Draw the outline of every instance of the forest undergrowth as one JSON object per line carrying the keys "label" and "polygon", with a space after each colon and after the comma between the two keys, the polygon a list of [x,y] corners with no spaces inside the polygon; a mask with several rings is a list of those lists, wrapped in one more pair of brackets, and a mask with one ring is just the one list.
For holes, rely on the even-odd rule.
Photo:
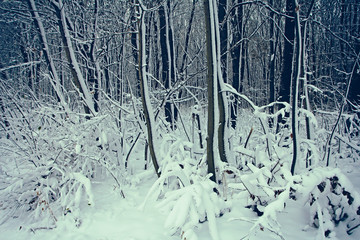
{"label": "forest undergrowth", "polygon": [[[277,115],[286,113],[286,107],[273,114],[266,114],[266,106],[240,111],[236,129],[229,127],[227,132],[228,146],[228,163],[216,160],[217,183],[211,181],[206,167],[206,152],[199,142],[206,138],[206,131],[198,127],[206,125],[205,111],[199,106],[191,112],[180,109],[182,123],[174,130],[163,120],[157,120],[155,144],[158,155],[161,175],[149,190],[140,209],[155,207],[166,213],[165,225],[169,234],[184,239],[197,239],[196,229],[204,222],[208,223],[210,236],[215,240],[220,238],[216,220],[231,211],[235,202],[241,202],[244,208],[252,209],[255,220],[246,219],[239,215],[235,220],[251,222],[252,226],[242,239],[250,239],[259,232],[268,232],[283,240],[282,228],[277,218],[278,214],[285,211],[291,201],[301,202],[305,211],[309,211],[308,227],[318,229],[318,238],[334,238],[340,226],[349,236],[360,229],[360,197],[343,170],[344,165],[359,163],[358,115],[343,115],[330,148],[328,140],[337,115],[323,112],[309,115],[299,112],[300,151],[295,174],[291,175],[290,168],[292,156],[292,137],[289,129],[284,126],[280,132],[268,126],[275,126]],[[135,103],[123,108],[120,115],[117,107],[108,104],[98,116],[87,119],[82,115],[61,111],[58,107],[47,104],[32,106],[32,102],[14,98],[8,109],[15,109],[7,114],[6,125],[2,126],[0,138],[1,163],[0,168],[0,200],[1,214],[0,225],[12,218],[32,219],[29,229],[33,231],[56,228],[59,217],[71,214],[77,227],[81,227],[82,217],[80,205],[95,206],[92,183],[107,178],[112,179],[116,190],[125,200],[127,196],[124,186],[141,185],[143,180],[134,176],[153,168],[147,148],[144,126],[139,119]],[[310,116],[313,129],[313,139],[306,139],[304,116]],[[326,166],[327,149],[331,150],[329,166]]]}

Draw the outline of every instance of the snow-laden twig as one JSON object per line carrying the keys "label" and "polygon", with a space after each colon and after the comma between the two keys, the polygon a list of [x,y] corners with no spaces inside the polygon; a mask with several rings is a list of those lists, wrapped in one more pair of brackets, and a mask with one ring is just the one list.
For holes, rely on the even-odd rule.
{"label": "snow-laden twig", "polygon": [[0,69],[0,72],[12,69],[13,68],[21,67],[31,65],[39,64],[42,62],[40,61],[32,61],[30,62],[22,63],[6,67]]}

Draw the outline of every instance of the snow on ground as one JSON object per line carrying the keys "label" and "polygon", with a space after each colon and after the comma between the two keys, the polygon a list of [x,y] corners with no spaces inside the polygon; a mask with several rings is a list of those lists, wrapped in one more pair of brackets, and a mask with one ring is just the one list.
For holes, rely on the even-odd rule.
{"label": "snow on ground", "polygon": [[87,206],[85,203],[80,210],[81,222],[80,227],[76,227],[74,216],[68,214],[60,219],[58,219],[57,228],[50,230],[37,230],[33,232],[27,227],[19,227],[23,225],[18,219],[13,219],[0,226],[1,240],[27,239],[66,240],[72,239],[73,240],[109,240],[118,239],[127,240],[154,239],[158,240],[179,239],[175,237],[172,238],[167,235],[163,225],[166,216],[160,214],[157,209],[147,209],[142,211],[137,207],[141,204],[150,184],[144,184],[144,186],[129,187],[124,189],[126,196],[126,200],[121,197],[117,188],[114,188],[114,184],[110,180],[106,183],[101,183],[97,182],[93,183],[93,188],[95,200],[95,206]]}
{"label": "snow on ground", "polygon": [[[127,198],[123,199],[119,193],[119,189],[115,187],[113,180],[92,182],[93,187],[95,206],[88,206],[84,203],[80,210],[81,222],[76,226],[73,214],[68,214],[57,220],[57,228],[50,230],[37,230],[33,232],[29,226],[31,226],[31,220],[24,216],[15,219],[11,219],[0,226],[0,240],[34,239],[39,240],[150,240],[169,240],[182,239],[178,235],[170,236],[164,226],[167,215],[149,203],[143,211],[139,207],[144,199],[149,188],[156,179],[155,175],[151,178],[144,178],[135,186],[124,186],[124,192]],[[309,219],[309,212],[300,201],[289,201],[287,206],[283,212],[278,214],[278,218],[284,239],[289,240],[305,240],[322,239],[317,237],[317,229],[307,226]],[[221,217],[216,219],[221,240],[241,239],[248,233],[257,217],[252,211],[243,207],[243,203],[238,199],[231,202],[232,209]],[[275,239],[280,239],[276,234],[265,230],[261,230],[250,236],[252,240]],[[200,240],[207,240],[211,239],[208,229],[208,222],[199,225],[195,232]],[[329,239],[348,240],[360,240],[360,231],[359,229],[351,237],[342,232],[340,227],[337,235]],[[360,179],[359,169],[347,168],[347,172],[355,185]]]}

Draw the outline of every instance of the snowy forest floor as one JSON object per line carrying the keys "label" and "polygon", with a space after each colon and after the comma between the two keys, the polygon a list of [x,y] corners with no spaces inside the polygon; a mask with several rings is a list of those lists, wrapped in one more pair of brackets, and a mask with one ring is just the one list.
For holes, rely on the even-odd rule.
{"label": "snowy forest floor", "polygon": [[[41,229],[38,224],[32,228],[32,219],[25,215],[18,218],[12,218],[0,226],[0,240],[28,239],[49,240],[66,240],[70,239],[75,240],[157,240],[171,240],[180,239],[178,234],[171,236],[165,228],[164,223],[168,213],[163,212],[152,204],[147,204],[143,210],[139,207],[142,203],[149,189],[156,179],[152,169],[139,175],[140,182],[135,185],[122,187],[126,198],[122,198],[119,190],[115,185],[113,179],[97,181],[92,182],[94,197],[94,206],[89,206],[84,202],[79,210],[80,222],[76,222],[72,213],[57,219],[57,227],[53,229]],[[287,240],[299,239],[304,240],[316,239],[319,230],[308,225],[309,221],[309,210],[299,201],[290,201],[284,210],[276,216],[281,226],[283,237]],[[215,220],[221,240],[242,239],[253,225],[252,218],[255,222],[257,217],[254,212],[244,207],[242,200],[229,200],[231,210]],[[358,163],[342,167],[342,171],[351,181],[359,193],[360,167]],[[345,233],[339,225],[336,234],[329,239],[346,239],[351,240],[360,239],[360,230],[358,229],[350,236]],[[208,228],[207,220],[195,230],[199,240],[211,239]],[[266,230],[258,232],[249,239],[280,239],[277,235]]]}

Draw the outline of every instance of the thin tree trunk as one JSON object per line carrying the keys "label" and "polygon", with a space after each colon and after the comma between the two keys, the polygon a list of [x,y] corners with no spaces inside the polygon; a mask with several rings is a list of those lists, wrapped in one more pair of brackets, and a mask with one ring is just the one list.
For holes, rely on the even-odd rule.
{"label": "thin tree trunk", "polygon": [[[159,8],[160,35],[160,40],[162,67],[162,81],[166,89],[170,90],[171,86],[171,78],[172,74],[171,67],[171,59],[169,37],[169,27],[167,15],[166,10],[167,12],[167,8],[165,7],[166,3],[163,3]],[[172,128],[172,117],[171,104],[168,98],[165,103],[164,109],[165,111],[165,118],[168,123],[170,123],[170,124]]]}
{"label": "thin tree trunk", "polygon": [[[285,102],[290,103],[290,90],[292,75],[293,52],[294,50],[293,44],[294,40],[294,34],[295,22],[293,18],[286,17],[285,22],[285,31],[284,44],[282,64],[281,85],[280,84],[279,100]],[[290,17],[294,17],[294,4],[293,0],[286,0],[286,12]],[[284,119],[283,115],[279,115],[277,125],[277,132],[281,131],[280,130],[280,124],[287,128],[288,126],[285,125],[286,119],[289,116],[287,112]]]}
{"label": "thin tree trunk", "polygon": [[223,80],[227,83],[227,61],[228,35],[228,28],[227,19],[225,19],[227,8],[227,0],[220,0],[219,3],[218,12],[218,16],[220,27],[220,43],[221,59],[221,63]]}
{"label": "thin tree trunk", "polygon": [[[356,105],[360,105],[360,64],[359,62],[357,65],[357,69],[358,70],[354,71],[353,80],[352,80],[348,98],[349,100],[350,101]],[[351,36],[360,36],[360,16],[359,12],[360,8],[359,2],[358,4],[353,4],[353,6],[354,10],[352,11],[354,15],[352,24],[351,33],[350,31]],[[354,45],[354,49],[356,55],[360,54],[360,42],[359,38],[355,41]],[[356,111],[356,107],[351,107],[351,111],[352,110],[357,113],[358,117],[360,117],[360,112]]]}
{"label": "thin tree trunk", "polygon": [[143,7],[140,3],[139,10],[140,18],[138,23],[139,35],[139,70],[140,86],[142,103],[143,105],[144,115],[146,122],[148,137],[148,141],[150,153],[155,170],[158,177],[162,174],[159,172],[159,167],[156,154],[155,152],[154,139],[153,131],[155,127],[154,121],[155,121],[151,104],[150,100],[149,91],[147,83],[146,62],[146,51],[145,46],[146,48],[145,36],[146,32],[145,19],[145,15],[146,11],[144,11]]}
{"label": "thin tree trunk", "polygon": [[[245,69],[243,58],[245,49],[244,48],[244,43],[241,41],[243,36],[243,6],[239,5],[236,12],[234,18],[232,25],[234,29],[233,40],[233,44],[237,44],[231,49],[231,55],[233,78],[232,84],[233,88],[237,90],[240,93],[242,93],[242,84],[244,73],[244,67]],[[230,111],[231,125],[235,130],[236,127],[236,122],[238,109],[238,105],[237,96],[235,96],[235,100],[231,107]],[[242,3],[242,0],[238,0],[238,4]]]}
{"label": "thin tree trunk", "polygon": [[[137,83],[140,82],[140,78],[139,74],[141,71],[140,67],[138,64],[139,54],[139,50],[137,44],[138,44],[138,40],[137,38],[139,34],[138,33],[139,29],[138,28],[138,24],[136,24],[137,20],[136,17],[137,17],[135,12],[137,11],[136,8],[138,7],[134,6],[135,10],[134,8],[133,13],[131,17],[131,33],[130,40],[132,53],[135,64],[136,76],[136,81]],[[135,85],[137,86],[135,93],[136,96],[139,96],[141,91],[140,89],[140,85],[139,84]]]}
{"label": "thin tree trunk", "polygon": [[97,42],[97,38],[98,18],[98,13],[99,1],[95,0],[94,9],[94,14],[93,31],[94,31],[93,35],[93,39],[91,44],[90,53],[90,57],[95,69],[96,70],[92,70],[93,87],[92,91],[94,96],[94,109],[97,113],[99,110],[99,89],[101,88],[100,83],[101,85],[101,74],[100,65],[97,58],[96,53],[97,49],[98,50],[96,46]]}
{"label": "thin tree trunk", "polygon": [[184,49],[184,53],[182,58],[180,70],[180,74],[184,74],[185,66],[186,62],[186,58],[188,54],[188,49],[189,45],[190,35],[192,27],[192,25],[195,13],[196,5],[196,1],[193,1],[193,3],[192,8],[188,25],[188,28],[186,33]]}
{"label": "thin tree trunk", "polygon": [[[305,60],[306,58],[306,42],[307,30],[308,22],[306,21],[303,28],[302,35],[302,41],[301,62],[300,79],[302,79],[302,87],[305,98],[304,104],[304,108],[308,111],[311,112],[310,100],[309,99],[307,84],[307,80],[306,67],[307,64]],[[312,131],[309,117],[307,114],[305,117],[305,122],[307,139],[310,140],[312,139]],[[307,150],[306,161],[306,167],[309,167],[311,164],[310,158],[311,158],[312,153],[310,149]],[[315,0],[313,0],[309,8],[307,15],[307,20],[309,18],[313,7],[315,2]]]}
{"label": "thin tree trunk", "polygon": [[207,140],[207,157],[208,173],[213,175],[209,178],[216,183],[215,159],[214,156],[214,149],[215,127],[215,107],[217,104],[216,98],[217,90],[217,70],[215,50],[215,43],[214,20],[213,9],[212,4],[212,0],[204,0],[205,23],[206,29],[206,47],[207,65],[208,69],[207,74],[208,105],[208,122],[207,129],[208,133]]}
{"label": "thin tree trunk", "polygon": [[[275,14],[272,10],[270,13],[269,23],[270,25],[269,35],[270,33],[270,39],[269,43],[270,47],[269,66],[269,85],[270,83],[269,90],[269,102],[271,103],[275,101],[275,58],[276,54],[275,47],[275,30],[274,32],[275,26],[275,20],[274,18]],[[273,124],[272,120],[269,120],[269,125],[271,129],[273,125]],[[270,107],[270,110],[269,108],[271,114],[274,113],[274,107]],[[274,6],[273,5],[274,0],[270,0],[269,2],[270,6]]]}
{"label": "thin tree trunk", "polygon": [[[161,5],[159,9],[160,23],[160,41],[162,61],[163,66],[162,73],[162,77],[164,85],[166,90],[171,90],[172,86],[175,81],[175,62],[174,43],[172,27],[171,5],[169,0]],[[166,101],[164,109],[165,109],[165,114],[166,120],[170,125],[173,130],[176,128],[175,122],[177,119],[177,110],[172,101],[172,93]]]}
{"label": "thin tree trunk", "polygon": [[199,144],[201,149],[203,149],[203,144],[202,135],[202,131],[200,119],[200,115],[197,113],[195,113],[195,117],[197,122],[198,133],[199,137]]}
{"label": "thin tree trunk", "polygon": [[214,15],[214,25],[216,41],[216,53],[217,57],[216,58],[218,77],[218,100],[219,116],[218,139],[218,146],[220,158],[222,162],[227,162],[227,149],[226,142],[227,144],[226,133],[226,128],[227,124],[226,123],[228,114],[227,113],[227,106],[228,106],[226,97],[226,93],[223,91],[224,87],[224,82],[223,73],[227,69],[222,69],[221,64],[222,53],[221,34],[218,17],[216,4],[214,3],[213,7]]}
{"label": "thin tree trunk", "polygon": [[295,173],[295,168],[300,148],[299,146],[298,137],[298,95],[299,81],[301,69],[302,46],[301,33],[301,26],[299,14],[299,6],[297,0],[293,0],[293,9],[295,18],[296,40],[296,59],[294,59],[295,64],[294,69],[293,79],[292,86],[292,125],[293,147],[293,157],[291,167],[291,172],[293,176]]}

